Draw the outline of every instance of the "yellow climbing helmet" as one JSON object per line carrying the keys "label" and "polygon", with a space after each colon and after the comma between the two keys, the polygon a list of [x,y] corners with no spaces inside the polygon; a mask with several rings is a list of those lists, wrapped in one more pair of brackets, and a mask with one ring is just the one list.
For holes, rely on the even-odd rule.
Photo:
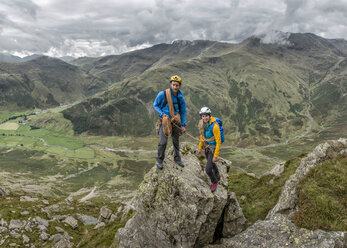
{"label": "yellow climbing helmet", "polygon": [[170,81],[170,82],[175,81],[181,84],[182,82],[182,80],[179,76],[175,75],[173,76],[171,76]]}

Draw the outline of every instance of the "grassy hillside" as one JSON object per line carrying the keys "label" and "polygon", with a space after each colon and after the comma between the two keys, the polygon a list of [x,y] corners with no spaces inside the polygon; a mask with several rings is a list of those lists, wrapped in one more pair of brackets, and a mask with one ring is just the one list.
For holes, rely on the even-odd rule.
{"label": "grassy hillside", "polygon": [[347,157],[342,155],[321,164],[309,172],[306,176],[300,183],[298,187],[298,201],[299,211],[294,215],[294,220],[297,225],[304,228],[317,229],[321,229],[331,231],[347,231]]}
{"label": "grassy hillside", "polygon": [[[87,58],[81,65],[91,73],[100,77],[110,77],[111,68],[117,71],[118,62],[121,69],[125,64],[130,65],[129,58],[138,67],[143,59],[149,69],[132,70],[133,74],[124,73],[111,76],[121,81],[104,92],[86,100],[64,112],[64,116],[73,123],[75,132],[82,133],[109,135],[131,135],[142,136],[154,134],[154,125],[157,115],[151,106],[158,92],[167,88],[170,75],[179,74],[183,79],[182,90],[186,98],[188,109],[188,131],[197,134],[198,110],[207,104],[212,110],[214,115],[223,119],[228,140],[233,139],[239,146],[263,145],[275,142],[284,142],[290,137],[296,136],[304,132],[309,124],[307,109],[310,104],[314,120],[309,125],[316,128],[321,128],[330,121],[347,114],[340,109],[346,109],[344,60],[346,56],[340,45],[335,45],[334,40],[328,40],[309,34],[293,34],[289,37],[290,45],[262,44],[258,38],[251,38],[238,45],[206,42],[189,43],[181,42],[170,45],[161,45],[116,57],[107,57],[87,63]],[[319,114],[322,105],[324,105],[324,114]],[[106,64],[100,64],[101,59]]]}
{"label": "grassy hillside", "polygon": [[126,53],[119,55],[114,55],[97,58],[90,58],[86,57],[77,59],[71,62],[71,63],[80,67],[85,71],[94,76],[97,77],[110,84],[116,83],[128,78],[139,75],[147,70],[166,65],[173,62],[185,60],[198,57],[203,53],[207,53],[210,54],[230,49],[233,45],[225,43],[221,43],[212,41],[176,41],[171,44],[159,44],[149,48]]}
{"label": "grassy hillside", "polygon": [[21,63],[0,63],[0,108],[3,109],[22,110],[36,107],[43,108],[55,106],[62,104],[74,102],[82,99],[100,90],[105,87],[105,83],[85,73],[77,67],[66,63],[60,60],[46,57],[41,57],[30,61]]}

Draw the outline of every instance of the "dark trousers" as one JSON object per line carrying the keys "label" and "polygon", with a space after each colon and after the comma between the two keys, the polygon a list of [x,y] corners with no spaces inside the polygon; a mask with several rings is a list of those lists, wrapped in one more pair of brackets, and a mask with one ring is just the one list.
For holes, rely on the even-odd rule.
{"label": "dark trousers", "polygon": [[[163,132],[163,129],[162,124],[160,124],[159,129],[160,143],[159,141],[158,148],[158,152],[157,161],[161,163],[164,160],[165,156],[165,152],[167,144],[168,138]],[[173,124],[172,131],[172,141],[174,149],[174,160],[177,161],[181,161],[181,158],[179,152],[179,138],[181,130],[180,128],[174,125]]]}
{"label": "dark trousers", "polygon": [[220,175],[217,167],[215,163],[212,162],[212,157],[213,159],[214,152],[212,149],[206,148],[205,150],[205,154],[207,161],[206,167],[205,170],[209,177],[212,183],[217,183],[218,181],[217,177],[218,178],[220,178]]}

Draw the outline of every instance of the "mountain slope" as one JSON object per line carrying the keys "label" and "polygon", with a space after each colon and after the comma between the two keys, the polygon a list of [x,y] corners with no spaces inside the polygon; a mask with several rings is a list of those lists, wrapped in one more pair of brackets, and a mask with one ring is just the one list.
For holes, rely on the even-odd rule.
{"label": "mountain slope", "polygon": [[1,98],[0,107],[8,109],[24,109],[36,107],[45,107],[56,106],[60,104],[69,103],[82,99],[86,96],[101,90],[106,84],[86,74],[77,67],[66,63],[60,60],[47,57],[40,57],[24,63],[0,63],[0,78]]}
{"label": "mountain slope", "polygon": [[88,58],[86,57],[77,59],[71,62],[71,63],[80,67],[87,72],[111,84],[142,73],[147,70],[178,61],[187,60],[201,56],[201,53],[212,53],[227,50],[234,45],[231,44],[210,41],[176,41],[171,44],[159,44],[149,48],[134,51],[119,55],[114,55],[97,58]]}
{"label": "mountain slope", "polygon": [[[198,120],[198,110],[203,106],[209,106],[215,116],[222,118],[227,134],[233,133],[233,139],[240,145],[262,145],[274,142],[279,142],[304,132],[310,126],[317,127],[323,120],[334,119],[338,110],[346,109],[345,84],[345,75],[344,62],[346,58],[346,51],[342,48],[341,41],[329,40],[310,34],[291,34],[288,39],[289,45],[263,44],[260,39],[252,37],[237,45],[226,45],[222,43],[205,43],[212,45],[199,47],[193,46],[197,51],[193,49],[191,43],[179,42],[180,50],[170,59],[161,58],[164,62],[158,61],[142,73],[136,71],[137,76],[130,77],[113,86],[103,93],[91,98],[64,112],[65,117],[73,121],[76,132],[85,132],[108,135],[153,135],[154,123],[157,117],[152,107],[153,101],[158,92],[168,87],[169,75],[180,74],[183,79],[182,90],[186,98],[188,109],[188,131],[196,133],[196,127]],[[151,54],[162,54],[163,49],[167,52],[171,45],[175,51],[177,44],[159,46],[150,48]],[[104,71],[98,70],[97,77],[108,77],[108,69]],[[325,115],[318,113],[323,103]],[[314,120],[313,124],[309,113],[310,104]],[[96,73],[96,68],[90,68],[89,73]],[[109,64],[107,67],[117,69],[115,65]],[[345,116],[345,111],[338,114]],[[192,50],[190,57],[186,54]],[[146,48],[140,52],[146,53]],[[150,65],[156,58],[152,58]]]}

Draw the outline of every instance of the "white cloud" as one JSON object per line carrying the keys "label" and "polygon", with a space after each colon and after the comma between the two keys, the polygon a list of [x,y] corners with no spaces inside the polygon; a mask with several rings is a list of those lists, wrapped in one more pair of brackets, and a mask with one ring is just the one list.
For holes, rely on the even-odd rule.
{"label": "white cloud", "polygon": [[14,53],[43,53],[48,55],[97,56],[121,53],[139,47],[144,47],[163,42],[168,43],[176,39],[192,40],[197,39],[205,39],[223,41],[240,41],[253,35],[262,36],[265,43],[278,38],[272,30],[278,30],[284,32],[311,32],[327,38],[347,38],[347,2],[343,0],[281,0],[277,1],[269,0],[208,0],[204,1],[196,0],[131,0],[125,1],[103,0],[94,1],[88,0],[73,1],[67,0],[1,0],[0,5],[0,52],[5,50]]}

